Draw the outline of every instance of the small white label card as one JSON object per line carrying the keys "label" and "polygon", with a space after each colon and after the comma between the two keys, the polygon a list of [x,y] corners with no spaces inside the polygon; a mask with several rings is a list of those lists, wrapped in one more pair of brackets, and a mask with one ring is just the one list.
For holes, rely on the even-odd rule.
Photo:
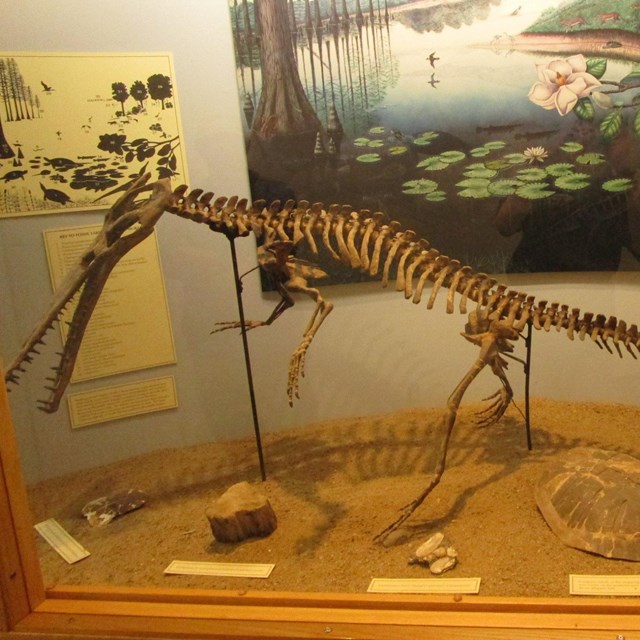
{"label": "small white label card", "polygon": [[479,593],[481,578],[453,578],[449,579],[443,578],[407,579],[402,578],[396,579],[375,578],[371,580],[367,591],[373,593],[420,593],[443,594],[475,594]]}
{"label": "small white label card", "polygon": [[70,564],[78,562],[91,554],[67,532],[55,519],[51,518],[33,526],[38,532],[52,547],[59,554]]}
{"label": "small white label card", "polygon": [[571,595],[591,595],[614,596],[640,596],[640,575],[591,575],[571,574],[569,577]]}
{"label": "small white label card", "polygon": [[170,564],[164,571],[165,574],[198,575],[225,577],[260,578],[268,578],[275,566],[274,564],[234,563],[202,562],[173,560]]}

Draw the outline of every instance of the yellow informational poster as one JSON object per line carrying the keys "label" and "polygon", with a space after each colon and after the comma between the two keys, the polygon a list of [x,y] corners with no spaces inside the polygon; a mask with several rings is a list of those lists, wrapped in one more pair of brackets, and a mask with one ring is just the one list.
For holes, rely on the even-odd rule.
{"label": "yellow informational poster", "polygon": [[188,183],[173,63],[170,53],[48,53],[2,52],[0,56],[0,209],[0,218],[109,208],[136,177],[148,172],[154,179],[171,178],[178,182]]}
{"label": "yellow informational poster", "polygon": [[96,390],[71,394],[67,397],[72,428],[78,428],[137,415],[175,408],[178,407],[175,380],[173,376],[166,376],[122,385],[116,385]]}
{"label": "yellow informational poster", "polygon": [[[72,382],[81,381],[168,364],[175,363],[176,357],[155,232],[129,252],[113,269],[87,328],[77,359]],[[66,271],[73,265],[78,263],[82,254],[100,231],[101,224],[68,228],[45,230],[44,237],[51,278],[54,289],[60,284]],[[66,336],[67,322],[71,320],[76,305],[73,301],[64,312],[60,324],[64,340]]]}

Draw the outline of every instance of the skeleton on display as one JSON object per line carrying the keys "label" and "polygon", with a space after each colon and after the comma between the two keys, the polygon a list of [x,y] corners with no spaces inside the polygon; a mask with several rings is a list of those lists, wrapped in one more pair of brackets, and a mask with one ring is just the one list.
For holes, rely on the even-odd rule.
{"label": "skeleton on display", "polygon": [[[439,482],[445,468],[448,444],[463,396],[477,375],[488,365],[501,384],[478,417],[479,424],[488,425],[500,419],[514,396],[505,372],[513,345],[529,322],[536,329],[565,331],[570,340],[587,338],[612,353],[611,345],[622,356],[622,346],[635,358],[634,349],[640,350],[638,327],[609,316],[589,314],[559,303],[536,302],[533,296],[509,289],[494,279],[440,253],[412,231],[403,229],[380,212],[354,211],[350,206],[311,204],[305,201],[267,204],[260,200],[250,205],[246,199],[215,197],[213,193],[181,186],[172,192],[167,179],[148,185],[148,175],[135,182],[106,215],[103,231],[56,293],[51,307],[6,371],[5,381],[15,384],[49,328],[76,293],[82,288],[59,366],[54,367],[50,399],[41,402],[43,411],[55,412],[69,380],[84,331],[110,271],[121,257],[149,234],[164,211],[207,225],[210,229],[232,238],[254,234],[259,241],[258,264],[271,278],[281,298],[267,320],[245,322],[246,329],[269,325],[294,303],[291,294],[304,293],[315,302],[313,314],[290,360],[287,389],[290,404],[297,397],[308,348],[333,307],[308,280],[326,275],[319,267],[295,257],[296,247],[305,245],[310,252],[317,255],[319,245],[335,260],[381,278],[384,287],[395,274],[396,289],[415,304],[420,304],[427,282],[431,288],[426,307],[431,309],[439,292],[446,291],[446,312],[454,313],[457,293],[460,313],[469,314],[463,337],[480,348],[478,356],[449,397],[442,419],[443,436],[439,446],[437,466],[425,490],[402,510],[400,517],[376,537],[381,540],[400,526],[423,502]],[[240,328],[240,322],[225,322],[218,330]],[[139,197],[151,191],[149,198]]]}

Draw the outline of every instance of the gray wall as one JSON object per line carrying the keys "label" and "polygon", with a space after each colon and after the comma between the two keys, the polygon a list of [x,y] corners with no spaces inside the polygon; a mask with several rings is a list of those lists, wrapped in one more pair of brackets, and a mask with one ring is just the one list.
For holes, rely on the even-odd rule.
{"label": "gray wall", "polygon": [[[227,241],[202,227],[167,215],[158,224],[159,243],[178,355],[177,365],[110,378],[106,383],[122,383],[157,375],[176,375],[180,407],[174,410],[71,431],[64,404],[57,415],[48,415],[35,410],[34,398],[41,397],[40,384],[56,341],[10,395],[26,478],[32,482],[148,451],[251,435],[252,426],[240,339],[235,331],[209,336],[215,322],[237,318]],[[304,299],[273,326],[250,333],[257,398],[263,431],[292,427],[330,418],[384,413],[406,407],[442,404],[477,354],[459,335],[466,321],[460,316],[446,316],[441,302],[433,311],[406,303],[400,295],[371,284],[328,288],[323,292],[336,306],[309,353],[301,400],[289,409],[285,391],[288,358],[307,322],[313,307]],[[3,4],[3,45],[6,51],[64,51],[173,52],[191,184],[224,195],[248,195],[243,133],[237,96],[227,1],[111,0],[5,0]],[[101,221],[101,214],[82,214],[0,220],[0,351],[5,362],[13,355],[44,308],[50,292],[41,230]],[[562,399],[636,403],[640,364],[628,357],[621,361],[591,345],[570,342],[563,334],[535,334],[532,394]],[[511,278],[508,283],[540,297],[638,322],[640,318],[640,279],[633,275],[611,275]],[[261,293],[256,276],[245,280],[246,315],[250,318],[267,318],[276,300]],[[237,243],[242,271],[255,266],[254,245],[251,239]],[[484,374],[467,398],[477,400],[496,390],[495,380]],[[522,373],[514,363],[511,376],[517,395],[522,396]],[[74,385],[74,392],[106,384],[102,381]]]}

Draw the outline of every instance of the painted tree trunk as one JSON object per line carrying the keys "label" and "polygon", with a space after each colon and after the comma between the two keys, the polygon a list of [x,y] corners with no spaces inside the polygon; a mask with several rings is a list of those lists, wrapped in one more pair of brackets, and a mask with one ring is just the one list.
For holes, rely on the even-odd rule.
{"label": "painted tree trunk", "polygon": [[255,3],[256,19],[260,34],[260,52],[262,79],[262,91],[254,118],[249,145],[249,158],[252,167],[261,167],[260,159],[263,154],[269,154],[269,166],[264,167],[264,172],[270,172],[274,178],[278,177],[279,164],[290,166],[301,161],[312,160],[316,137],[321,128],[321,124],[303,89],[297,70],[292,44],[286,0],[260,0]]}

